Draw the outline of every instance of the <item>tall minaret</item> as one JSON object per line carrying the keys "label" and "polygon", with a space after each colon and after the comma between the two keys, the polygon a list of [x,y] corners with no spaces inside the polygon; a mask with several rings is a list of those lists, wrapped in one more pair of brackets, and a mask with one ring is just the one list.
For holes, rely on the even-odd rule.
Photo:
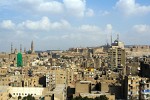
{"label": "tall minaret", "polygon": [[112,31],[110,35],[110,40],[111,44],[109,45],[112,45]]}
{"label": "tall minaret", "polygon": [[24,52],[26,55],[26,48],[24,48]]}
{"label": "tall minaret", "polygon": [[119,42],[119,34],[117,34],[117,39]]}
{"label": "tall minaret", "polygon": [[13,52],[13,44],[11,42],[11,55]]}
{"label": "tall minaret", "polygon": [[32,39],[31,46],[31,53],[34,53],[34,46],[33,41]]}
{"label": "tall minaret", "polygon": [[20,43],[20,53],[22,53],[22,45]]}

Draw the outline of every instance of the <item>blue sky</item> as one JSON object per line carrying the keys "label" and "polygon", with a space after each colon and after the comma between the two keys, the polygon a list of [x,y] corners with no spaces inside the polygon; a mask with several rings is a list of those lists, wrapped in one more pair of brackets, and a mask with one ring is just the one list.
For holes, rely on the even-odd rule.
{"label": "blue sky", "polygon": [[19,48],[20,44],[28,50],[30,48],[30,44],[33,39],[35,46],[36,51],[37,50],[62,49],[67,49],[71,47],[80,47],[95,46],[99,46],[104,44],[108,41],[110,44],[110,34],[112,33],[114,40],[119,33],[120,40],[129,45],[133,44],[140,45],[144,45],[142,44],[149,45],[150,43],[150,19],[149,21],[150,15],[150,0],[0,0],[0,44],[1,46],[0,51],[5,51],[10,52],[10,45],[12,41],[14,48]]}

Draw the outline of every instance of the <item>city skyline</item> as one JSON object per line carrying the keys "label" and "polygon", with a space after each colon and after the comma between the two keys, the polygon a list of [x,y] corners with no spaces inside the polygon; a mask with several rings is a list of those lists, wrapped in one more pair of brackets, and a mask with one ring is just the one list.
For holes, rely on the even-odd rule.
{"label": "city skyline", "polygon": [[105,0],[18,0],[14,1],[8,0],[0,0],[0,15],[1,13],[0,22],[0,44],[1,46],[0,51],[5,51],[10,52],[10,46],[12,42],[15,47],[13,48],[19,48],[20,44],[24,47],[28,49],[32,40],[34,41],[35,45],[35,50],[63,49],[67,49],[71,47],[79,47],[98,46],[106,44],[107,42],[110,43],[110,37],[112,33],[114,41],[117,37],[117,34],[119,34],[121,40],[126,44],[149,45],[150,43],[149,36],[150,38],[150,19],[149,21],[150,13],[150,1],[148,0]]}

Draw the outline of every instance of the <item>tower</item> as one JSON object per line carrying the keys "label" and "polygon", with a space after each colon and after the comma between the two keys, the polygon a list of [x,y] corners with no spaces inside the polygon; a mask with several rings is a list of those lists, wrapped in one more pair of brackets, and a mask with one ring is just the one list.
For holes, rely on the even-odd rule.
{"label": "tower", "polygon": [[112,44],[112,32],[111,34],[111,46]]}
{"label": "tower", "polygon": [[19,53],[17,55],[17,67],[22,67],[23,66],[22,55],[23,54]]}
{"label": "tower", "polygon": [[31,53],[34,53],[34,44],[32,40],[31,45]]}
{"label": "tower", "polygon": [[20,53],[22,53],[22,45],[20,43]]}
{"label": "tower", "polygon": [[119,34],[117,34],[117,39],[119,42]]}
{"label": "tower", "polygon": [[24,48],[24,53],[26,53],[26,48]]}
{"label": "tower", "polygon": [[11,55],[13,52],[13,44],[11,42]]}

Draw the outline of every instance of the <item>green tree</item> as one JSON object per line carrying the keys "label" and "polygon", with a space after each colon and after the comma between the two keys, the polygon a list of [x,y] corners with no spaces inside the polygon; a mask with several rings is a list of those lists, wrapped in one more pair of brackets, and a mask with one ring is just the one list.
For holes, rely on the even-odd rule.
{"label": "green tree", "polygon": [[9,92],[9,98],[13,97],[12,96]]}
{"label": "green tree", "polygon": [[72,100],[96,100],[92,98],[91,98],[78,96],[78,97],[73,98]]}
{"label": "green tree", "polygon": [[72,99],[73,100],[82,100],[82,97],[80,96],[78,96]]}
{"label": "green tree", "polygon": [[101,84],[100,83],[96,83],[95,88],[96,91],[100,91],[101,89]]}
{"label": "green tree", "polygon": [[107,100],[109,99],[105,96],[107,95],[102,95],[99,97],[97,97],[93,100]]}
{"label": "green tree", "polygon": [[25,97],[24,96],[22,100],[35,100],[35,97],[31,96],[33,95],[29,95]]}
{"label": "green tree", "polygon": [[73,100],[109,100],[105,95],[101,95],[101,96],[95,98],[91,98],[78,96],[72,99]]}
{"label": "green tree", "polygon": [[22,99],[21,98],[21,96],[18,96],[18,100]]}

